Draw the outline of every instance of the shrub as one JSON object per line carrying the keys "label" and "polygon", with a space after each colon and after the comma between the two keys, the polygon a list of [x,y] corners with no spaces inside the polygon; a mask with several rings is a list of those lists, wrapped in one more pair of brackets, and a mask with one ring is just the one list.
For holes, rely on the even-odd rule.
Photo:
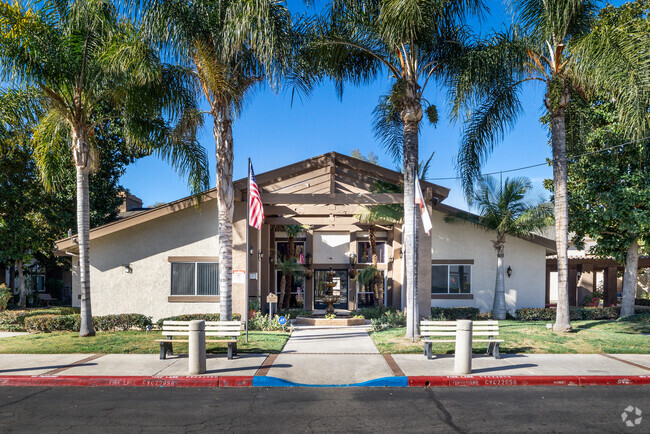
{"label": "shrub", "polygon": [[379,330],[396,327],[401,327],[406,325],[406,313],[401,311],[395,310],[387,311],[380,317],[371,319],[371,326],[373,330]]}
{"label": "shrub", "polygon": [[388,312],[398,312],[399,310],[394,307],[388,307],[381,305],[377,306],[359,309],[359,310],[355,312],[355,315],[360,315],[367,319],[379,319]]}
{"label": "shrub", "polygon": [[[248,322],[248,330],[269,331],[283,331],[283,326],[279,322],[279,315],[274,315],[272,319],[268,314],[264,315],[259,312],[257,312],[254,317],[250,318]],[[289,319],[288,315],[286,319]]]}
{"label": "shrub", "polygon": [[141,330],[145,330],[147,326],[151,326],[152,324],[151,317],[140,314],[130,313],[125,314],[110,315],[93,317],[93,324],[95,329],[99,331],[125,331],[133,329]]}
{"label": "shrub", "polygon": [[480,310],[475,307],[452,307],[448,308],[440,307],[432,307],[430,320],[449,321],[464,319],[469,320],[484,319],[480,317]]}
{"label": "shrub", "polygon": [[650,298],[635,298],[635,305],[646,306],[650,306]]}
{"label": "shrub", "polygon": [[6,286],[5,284],[0,284],[0,312],[4,311],[6,308],[9,301],[12,297],[13,296],[11,292]]}
{"label": "shrub", "polygon": [[280,316],[284,316],[288,318],[295,318],[298,316],[307,316],[309,315],[313,312],[302,309],[291,308],[289,309],[279,309],[277,313]]}
{"label": "shrub", "polygon": [[640,314],[636,314],[618,319],[617,321],[626,322],[638,322],[649,323],[650,325],[650,313],[638,313]]}
{"label": "shrub", "polygon": [[71,307],[57,307],[55,308],[22,310],[12,310],[0,312],[0,329],[2,330],[13,331],[24,330],[25,326],[25,319],[33,316],[50,315],[70,315],[79,314],[80,309]]}
{"label": "shrub", "polygon": [[[570,320],[591,320],[614,319],[618,318],[620,311],[620,307],[570,307]],[[554,321],[556,317],[556,310],[551,308],[524,308],[516,310],[517,319],[523,321]]]}
{"label": "shrub", "polygon": [[35,332],[71,331],[78,331],[80,324],[80,315],[37,315],[35,316],[31,316],[25,319],[25,327],[28,331]]}
{"label": "shrub", "polygon": [[[175,316],[159,319],[156,323],[157,327],[161,328],[164,321],[170,320],[171,321],[190,321],[195,320],[216,321],[220,321],[220,314],[216,313],[215,314],[207,313],[200,313],[196,314],[187,314]],[[241,315],[237,313],[233,313],[232,316],[233,320],[241,320]]]}

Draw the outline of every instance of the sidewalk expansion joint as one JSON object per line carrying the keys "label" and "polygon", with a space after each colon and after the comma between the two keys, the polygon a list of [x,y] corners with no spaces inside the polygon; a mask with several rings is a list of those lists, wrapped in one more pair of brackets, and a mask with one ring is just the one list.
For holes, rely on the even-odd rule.
{"label": "sidewalk expansion joint", "polygon": [[99,358],[104,356],[106,354],[95,354],[91,356],[75,362],[63,367],[48,371],[41,375],[55,375],[67,370],[76,366],[82,365],[91,361]]}
{"label": "sidewalk expansion joint", "polygon": [[398,365],[393,358],[391,354],[383,354],[383,356],[385,360],[392,372],[394,376],[399,377],[405,376],[404,372],[402,370]]}
{"label": "sidewalk expansion joint", "polygon": [[604,354],[603,352],[602,356],[621,362],[638,368],[643,369],[650,372],[650,368],[646,366],[633,362],[619,358],[609,354]]}
{"label": "sidewalk expansion joint", "polygon": [[256,376],[266,376],[278,356],[278,354],[270,354],[264,361],[258,370],[256,374]]}

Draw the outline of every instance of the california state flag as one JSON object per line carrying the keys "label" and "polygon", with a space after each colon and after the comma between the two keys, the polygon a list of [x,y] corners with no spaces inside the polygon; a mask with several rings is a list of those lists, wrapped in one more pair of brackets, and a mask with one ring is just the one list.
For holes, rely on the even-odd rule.
{"label": "california state flag", "polygon": [[423,226],[428,235],[430,235],[430,231],[432,227],[432,223],[425,203],[420,184],[419,180],[416,175],[415,183],[416,187],[415,192],[415,204],[419,205]]}

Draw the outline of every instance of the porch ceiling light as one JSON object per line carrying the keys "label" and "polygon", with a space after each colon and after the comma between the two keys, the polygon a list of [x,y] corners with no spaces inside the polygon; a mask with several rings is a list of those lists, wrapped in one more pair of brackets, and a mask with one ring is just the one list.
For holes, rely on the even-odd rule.
{"label": "porch ceiling light", "polygon": [[125,274],[131,274],[133,271],[131,266],[129,265],[131,264],[122,264],[123,270]]}

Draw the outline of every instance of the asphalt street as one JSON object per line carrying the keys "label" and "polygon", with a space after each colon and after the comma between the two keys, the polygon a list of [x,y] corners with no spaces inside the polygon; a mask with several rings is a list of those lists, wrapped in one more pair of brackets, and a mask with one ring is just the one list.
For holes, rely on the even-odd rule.
{"label": "asphalt street", "polygon": [[[0,387],[0,431],[5,432],[217,432],[309,432],[313,431],[362,432],[555,432],[650,432],[650,395],[648,387],[625,386],[617,387],[592,387],[429,388],[213,388],[88,388]],[[638,426],[626,427],[620,414],[630,405],[646,413]]]}

